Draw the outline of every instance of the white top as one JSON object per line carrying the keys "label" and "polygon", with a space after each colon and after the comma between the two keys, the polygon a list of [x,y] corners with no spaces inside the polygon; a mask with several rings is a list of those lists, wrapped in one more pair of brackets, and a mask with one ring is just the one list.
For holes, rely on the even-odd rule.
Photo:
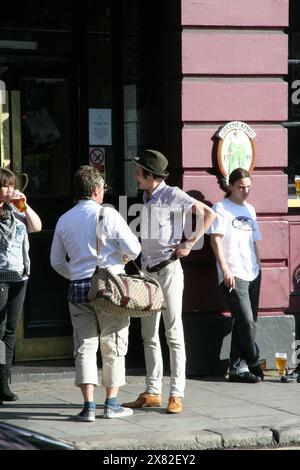
{"label": "white top", "polygon": [[[131,259],[135,259],[139,254],[141,250],[140,244],[136,236],[132,232],[121,215],[113,208],[104,206],[103,217],[103,227],[101,239],[101,247],[99,261],[97,254],[97,229],[100,206],[97,202],[91,199],[80,201],[70,210],[61,216],[57,223],[51,248],[50,261],[52,267],[61,275],[70,280],[79,280],[91,277],[97,264],[101,267],[110,267],[115,274],[119,274],[124,272],[124,263],[121,256],[125,254]],[[69,261],[65,260],[67,255]]]}
{"label": "white top", "polygon": [[[222,234],[222,244],[224,255],[230,271],[234,276],[247,281],[251,281],[255,279],[259,273],[259,268],[254,248],[254,242],[260,240],[261,236],[256,218],[255,208],[246,202],[242,205],[236,204],[227,198],[217,203],[213,206],[213,210],[218,214],[209,230],[209,234]],[[219,283],[224,280],[223,274],[218,263],[217,264]]]}

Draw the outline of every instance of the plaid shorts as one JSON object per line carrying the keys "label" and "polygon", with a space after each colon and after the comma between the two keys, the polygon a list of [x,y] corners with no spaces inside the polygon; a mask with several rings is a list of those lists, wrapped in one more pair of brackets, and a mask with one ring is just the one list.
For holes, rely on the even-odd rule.
{"label": "plaid shorts", "polygon": [[68,302],[74,304],[87,303],[89,302],[88,295],[91,283],[91,278],[86,278],[86,279],[71,281],[68,291]]}

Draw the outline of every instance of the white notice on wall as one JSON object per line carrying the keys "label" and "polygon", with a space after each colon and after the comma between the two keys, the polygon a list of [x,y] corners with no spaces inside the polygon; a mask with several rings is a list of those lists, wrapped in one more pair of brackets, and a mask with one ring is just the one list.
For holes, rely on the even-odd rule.
{"label": "white notice on wall", "polygon": [[98,145],[112,145],[111,126],[111,109],[89,108],[89,146]]}

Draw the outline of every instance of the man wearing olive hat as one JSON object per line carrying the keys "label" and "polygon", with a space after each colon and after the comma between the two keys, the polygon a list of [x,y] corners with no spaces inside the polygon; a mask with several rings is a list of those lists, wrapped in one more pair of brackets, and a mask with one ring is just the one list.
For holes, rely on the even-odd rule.
{"label": "man wearing olive hat", "polygon": [[[144,190],[144,204],[141,222],[142,268],[146,274],[156,278],[160,283],[163,290],[167,308],[163,314],[165,333],[170,353],[171,378],[170,383],[170,391],[167,413],[178,413],[182,411],[185,385],[185,365],[186,361],[183,326],[182,321],[182,300],[184,281],[180,258],[186,257],[197,242],[209,228],[215,218],[215,214],[209,207],[193,198],[179,188],[168,186],[164,181],[168,175],[167,171],[168,161],[162,153],[154,150],[144,150],[141,155],[133,160],[136,166],[135,178],[140,188]],[[162,406],[162,398],[161,391],[162,387],[163,369],[162,357],[159,336],[159,328],[161,312],[141,319],[142,331],[146,368],[146,390],[133,402],[123,404],[128,408],[137,408],[157,406]],[[202,223],[197,223],[196,229],[186,241],[182,242],[185,217],[191,210]]]}

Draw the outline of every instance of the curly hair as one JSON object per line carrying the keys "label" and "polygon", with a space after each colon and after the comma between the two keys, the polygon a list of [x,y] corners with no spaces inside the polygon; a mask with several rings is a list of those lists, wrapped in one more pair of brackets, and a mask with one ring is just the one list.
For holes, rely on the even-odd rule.
{"label": "curly hair", "polygon": [[97,168],[90,166],[86,165],[82,165],[78,170],[74,176],[73,183],[74,196],[77,200],[88,199],[92,197],[94,191],[97,187],[104,188],[105,183],[103,178],[97,169]]}

